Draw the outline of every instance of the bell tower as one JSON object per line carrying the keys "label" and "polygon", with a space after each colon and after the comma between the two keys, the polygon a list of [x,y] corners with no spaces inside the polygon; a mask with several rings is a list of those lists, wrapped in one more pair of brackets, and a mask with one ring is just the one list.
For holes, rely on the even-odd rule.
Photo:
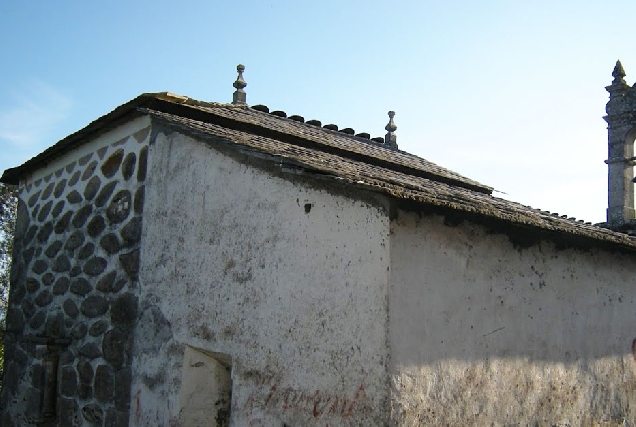
{"label": "bell tower", "polygon": [[605,162],[608,166],[608,196],[607,225],[611,228],[625,229],[632,228],[635,222],[634,199],[634,142],[636,138],[636,90],[628,85],[624,79],[626,74],[621,64],[618,60],[612,74],[614,78],[611,84],[605,88],[609,92],[610,98],[606,106],[606,114],[604,118],[608,125],[608,158]]}

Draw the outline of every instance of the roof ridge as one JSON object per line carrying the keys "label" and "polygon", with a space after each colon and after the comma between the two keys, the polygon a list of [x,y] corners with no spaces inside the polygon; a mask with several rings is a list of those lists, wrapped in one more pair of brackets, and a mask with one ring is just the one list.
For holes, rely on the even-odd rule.
{"label": "roof ridge", "polygon": [[326,130],[338,132],[363,141],[374,141],[378,146],[412,155],[414,154],[395,148],[391,148],[385,145],[385,138],[380,136],[372,138],[368,132],[356,132],[350,127],[341,127],[335,124],[327,124],[323,126],[321,120],[316,119],[312,119],[305,121],[304,116],[295,114],[289,115],[284,110],[271,110],[267,105],[261,104],[256,104],[251,106],[244,104],[222,103],[198,100],[187,96],[165,91],[167,92],[145,93],[143,95],[175,103],[193,106],[209,108],[216,108],[220,107],[227,108],[245,109],[247,108],[265,113],[282,119],[286,119],[314,126],[320,127]]}
{"label": "roof ridge", "polygon": [[[350,158],[357,158],[371,164],[379,165],[411,175],[423,177],[488,194],[492,193],[492,188],[410,153],[388,148],[380,144],[371,143],[350,133],[328,132],[335,137],[330,140],[325,138],[325,129],[287,118],[283,121],[281,117],[250,108],[215,104],[199,105],[179,99],[177,103],[165,97],[156,97],[157,104],[144,106],[150,109],[183,116],[197,121],[215,123],[237,130],[242,130],[253,134],[280,139],[301,146],[314,146],[325,152],[329,152]],[[174,108],[187,107],[193,108],[189,112],[182,110],[178,111]],[[360,144],[361,140],[365,141],[364,145]]]}

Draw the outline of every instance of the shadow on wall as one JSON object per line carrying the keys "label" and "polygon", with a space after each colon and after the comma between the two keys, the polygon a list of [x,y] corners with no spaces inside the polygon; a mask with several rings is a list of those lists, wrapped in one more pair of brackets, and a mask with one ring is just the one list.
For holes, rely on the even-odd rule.
{"label": "shadow on wall", "polygon": [[548,241],[523,249],[514,248],[507,236],[489,233],[482,227],[466,223],[455,227],[445,226],[441,217],[431,216],[419,219],[407,213],[392,224],[391,249],[390,329],[393,362],[407,366],[427,365],[450,360],[477,361],[500,359],[563,363],[567,364],[619,356],[636,362],[636,260],[631,256],[597,250],[558,249]]}

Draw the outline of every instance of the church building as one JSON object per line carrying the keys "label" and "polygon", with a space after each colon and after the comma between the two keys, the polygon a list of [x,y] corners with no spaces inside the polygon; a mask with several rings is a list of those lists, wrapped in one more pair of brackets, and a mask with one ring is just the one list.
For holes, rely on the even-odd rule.
{"label": "church building", "polygon": [[609,139],[609,199],[607,223],[594,225],[492,196],[493,188],[400,150],[395,112],[389,112],[385,135],[380,137],[247,103],[243,66],[239,65],[232,104],[205,102],[167,92],[141,94],[1,176],[1,182],[18,185],[19,199],[5,343],[4,386],[0,400],[2,426],[213,426],[252,427],[471,425],[636,425],[636,249],[634,203],[633,144],[636,137],[636,90],[625,82],[622,66],[617,62],[607,107]]}

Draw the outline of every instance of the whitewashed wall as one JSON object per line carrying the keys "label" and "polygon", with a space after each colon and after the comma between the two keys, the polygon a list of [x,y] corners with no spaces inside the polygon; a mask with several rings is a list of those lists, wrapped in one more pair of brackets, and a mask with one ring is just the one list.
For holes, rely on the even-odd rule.
{"label": "whitewashed wall", "polygon": [[444,226],[443,217],[415,215],[399,211],[398,219],[392,223],[391,245],[390,332],[393,421],[396,425],[559,425],[634,425],[636,421],[636,366],[632,348],[636,333],[636,262],[634,257],[594,250],[557,249],[549,242],[524,249],[516,249],[505,235],[487,233],[482,227],[466,224],[455,227]]}
{"label": "whitewashed wall", "polygon": [[191,138],[177,133],[159,133],[150,149],[142,241],[140,280],[140,320],[135,333],[131,425],[178,425],[180,418],[179,392],[185,346],[230,356],[232,369],[231,426],[373,426],[386,425],[389,412],[387,370],[387,289],[389,257],[389,222],[384,207],[337,195],[296,182],[293,174],[284,180],[266,171],[239,162]]}

